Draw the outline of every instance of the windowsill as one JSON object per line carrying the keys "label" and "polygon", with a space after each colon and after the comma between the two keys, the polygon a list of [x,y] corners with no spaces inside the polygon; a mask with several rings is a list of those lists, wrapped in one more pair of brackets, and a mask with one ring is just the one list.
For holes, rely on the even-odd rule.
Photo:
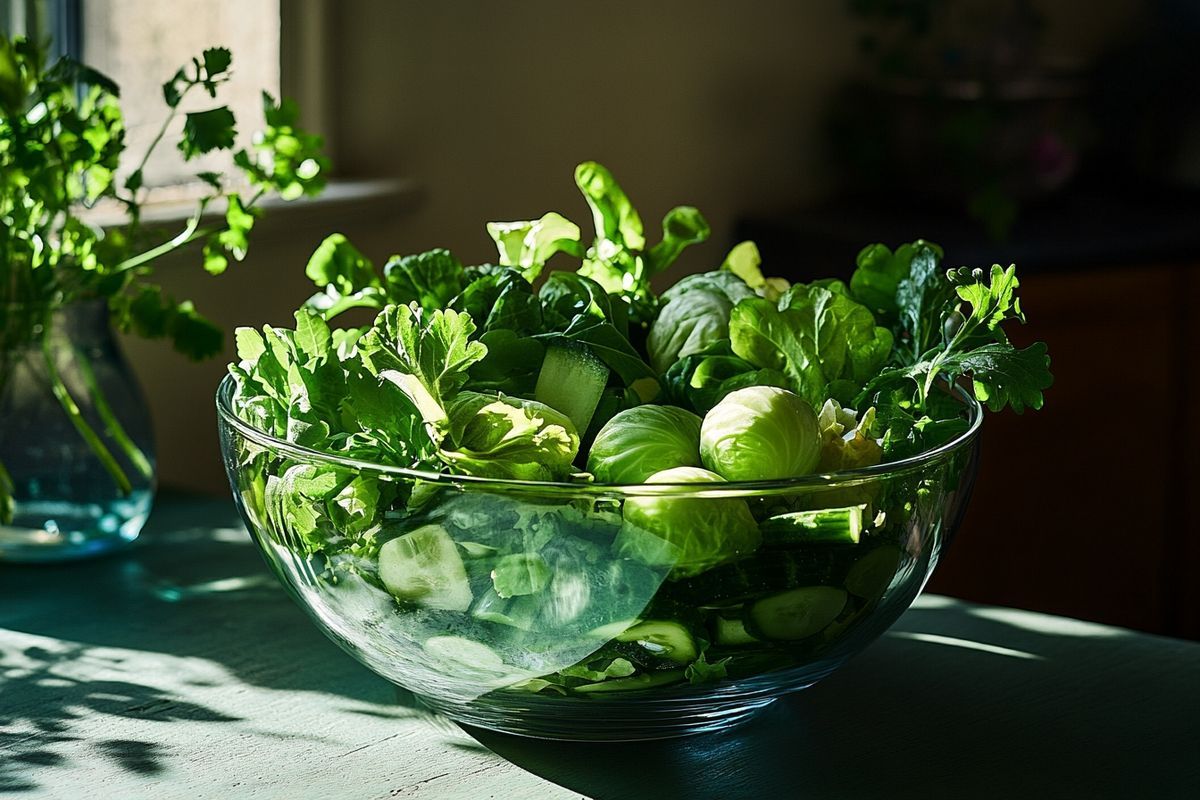
{"label": "windowsill", "polygon": [[[422,188],[413,181],[402,179],[336,179],[330,181],[320,196],[285,202],[277,197],[266,197],[257,205],[265,212],[260,227],[268,230],[284,223],[288,228],[320,219],[322,225],[336,227],[345,221],[366,222],[385,220],[410,212],[419,206],[423,198]],[[170,199],[152,200],[141,207],[144,226],[183,226],[194,212],[201,191],[200,187],[179,187],[171,191]],[[84,218],[102,227],[116,227],[127,221],[122,205],[114,204],[92,208]],[[224,215],[226,204],[223,199],[211,204],[204,214],[204,220],[217,220]]]}

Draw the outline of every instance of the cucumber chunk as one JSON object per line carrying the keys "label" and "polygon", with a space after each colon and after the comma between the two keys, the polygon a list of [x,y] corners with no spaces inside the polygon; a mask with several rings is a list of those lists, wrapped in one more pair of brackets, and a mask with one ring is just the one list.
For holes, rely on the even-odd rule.
{"label": "cucumber chunk", "polygon": [[619,642],[631,642],[637,644],[658,658],[675,663],[685,665],[695,660],[699,651],[694,638],[688,628],[678,622],[667,620],[647,620],[630,627],[616,636],[615,640]]}
{"label": "cucumber chunk", "polygon": [[554,345],[548,348],[536,384],[535,399],[567,416],[580,434],[587,430],[608,380],[609,368],[584,345],[576,343]]}
{"label": "cucumber chunk", "polygon": [[881,597],[894,577],[900,564],[901,552],[899,548],[893,545],[882,545],[870,551],[857,561],[849,570],[845,583],[846,589],[856,596],[871,600]]}
{"label": "cucumber chunk", "polygon": [[723,646],[741,646],[761,643],[761,641],[753,636],[746,629],[742,618],[729,618],[718,616],[714,618],[713,631],[715,644]]}
{"label": "cucumber chunk", "polygon": [[397,599],[429,608],[453,611],[467,611],[473,599],[465,567],[453,540],[441,525],[429,524],[384,543],[380,549],[378,559],[378,575],[385,588]]}
{"label": "cucumber chunk", "polygon": [[467,638],[456,636],[436,636],[426,640],[424,647],[426,653],[432,658],[457,668],[486,673],[504,673],[509,669],[498,654],[488,646]]}
{"label": "cucumber chunk", "polygon": [[783,592],[767,597],[749,606],[744,619],[746,629],[750,634],[769,639],[795,641],[817,634],[837,618],[846,604],[848,595],[845,590],[827,586],[811,586]]}
{"label": "cucumber chunk", "polygon": [[858,544],[865,526],[863,520],[866,504],[847,507],[787,513],[771,517],[763,521],[760,527],[763,534],[763,544],[770,546],[783,546],[820,543],[839,544]]}
{"label": "cucumber chunk", "polygon": [[520,597],[513,599],[503,598],[492,589],[488,589],[471,608],[472,616],[480,620],[508,626],[526,631],[534,630],[536,624],[537,605],[528,603],[529,597]]}
{"label": "cucumber chunk", "polygon": [[575,687],[573,691],[585,694],[611,692],[640,690],[678,682],[684,678],[684,669],[674,669],[640,674],[626,678],[610,679],[602,682],[585,684]]}

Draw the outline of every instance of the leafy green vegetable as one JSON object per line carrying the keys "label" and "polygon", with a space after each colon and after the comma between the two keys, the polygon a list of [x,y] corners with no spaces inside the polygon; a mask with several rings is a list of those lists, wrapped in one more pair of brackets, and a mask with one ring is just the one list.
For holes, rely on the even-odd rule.
{"label": "leafy green vegetable", "polygon": [[551,572],[544,559],[539,554],[526,552],[507,555],[497,560],[491,574],[492,579],[497,595],[501,598],[535,594],[546,589],[552,576]]}
{"label": "leafy green vegetable", "polygon": [[876,411],[873,407],[866,410],[859,419],[853,411],[843,408],[836,400],[828,399],[816,417],[821,439],[821,449],[818,469],[823,472],[833,472],[870,466],[880,463],[883,457],[883,450],[873,437]]}
{"label": "leafy green vegetable", "polygon": [[611,294],[620,296],[631,305],[634,317],[646,324],[652,319],[655,302],[649,283],[651,278],[667,268],[687,245],[706,240],[710,231],[708,224],[694,207],[673,208],[663,219],[663,241],[643,255],[646,242],[641,218],[611,173],[604,167],[594,162],[585,162],[576,168],[575,177],[577,185],[591,209],[596,232],[595,242],[586,252],[579,274],[595,281]]}
{"label": "leafy green vegetable", "polygon": [[735,391],[724,398],[706,414],[701,427],[699,445],[701,459],[705,467],[727,480],[752,481],[793,478],[808,474],[816,468],[820,454],[821,443],[816,414],[803,399],[788,390],[767,386],[752,386]]}
{"label": "leafy green vegetable", "polygon": [[377,377],[391,370],[415,377],[435,399],[451,396],[467,382],[467,369],[486,355],[486,347],[470,338],[476,327],[470,316],[449,309],[428,314],[415,307],[393,304],[380,313],[371,329],[364,334],[358,344],[359,355],[369,372]]}
{"label": "leafy green vegetable", "polygon": [[[543,317],[541,305],[531,286],[518,270],[508,267],[494,267],[484,271],[480,269],[459,295],[447,300],[449,307],[465,313],[478,322],[482,331],[510,330],[526,336],[541,332],[543,328]],[[434,307],[443,307],[444,303]]]}
{"label": "leafy green vegetable", "polygon": [[[928,473],[785,492],[722,492],[720,484],[856,469],[921,452],[967,429],[962,402],[937,387],[969,376],[976,396],[990,407],[1039,407],[1048,381],[1044,344],[1017,351],[1002,326],[1022,318],[1014,270],[941,270],[939,248],[925,242],[864,249],[849,286],[834,278],[796,285],[764,277],[754,243],[735,246],[719,270],[686,277],[655,299],[648,279],[709,230],[695,209],[680,207],[666,215],[663,242],[647,250],[640,218],[606,169],[585,163],[576,174],[596,221],[597,237],[585,252],[577,228],[554,212],[528,222],[489,224],[501,263],[464,267],[444,249],[391,260],[381,276],[344,238],[328,239],[308,268],[322,292],[297,314],[295,330],[239,331],[233,407],[244,420],[282,439],[375,462],[496,479],[693,485],[691,494],[663,486],[658,494],[553,491],[554,505],[428,481],[393,481],[337,466],[301,465],[260,452],[248,454],[262,475],[241,492],[260,503],[272,537],[330,567],[331,582],[350,572],[388,595],[398,629],[422,646],[433,673],[489,688],[579,696],[746,676],[803,662],[828,650],[904,575],[911,589],[923,570],[908,569],[913,526],[933,519],[960,463],[952,459]],[[330,329],[327,318],[354,305],[380,309],[367,329]],[[583,259],[580,272],[553,271],[534,289],[551,257]]]}
{"label": "leafy green vegetable", "polygon": [[714,343],[729,338],[729,319],[734,306],[743,299],[755,297],[755,293],[741,278],[728,271],[716,271],[686,277],[662,295],[663,306],[648,335],[647,346],[652,365],[658,373],[665,373],[678,359],[701,352]]}
{"label": "leafy green vegetable", "polygon": [[761,298],[744,299],[734,307],[729,321],[731,348],[736,355],[758,368],[775,370],[787,376],[791,389],[818,409],[829,396],[844,400],[850,400],[885,362],[891,350],[893,336],[885,329],[876,327],[869,311],[848,297],[839,283],[828,287],[813,285],[796,285],[780,298],[778,305]]}
{"label": "leafy green vegetable", "polygon": [[692,684],[706,683],[721,680],[727,677],[727,666],[732,658],[726,657],[714,662],[708,662],[705,653],[700,653],[696,660],[685,668],[684,676]]}
{"label": "leafy green vegetable", "polygon": [[754,241],[744,241],[732,248],[721,265],[721,269],[733,273],[758,295],[772,301],[777,301],[790,287],[790,282],[781,278],[765,278],[760,268],[762,258]]}
{"label": "leafy green vegetable", "polygon": [[464,289],[464,274],[461,263],[448,251],[441,248],[415,255],[395,256],[385,264],[383,272],[389,302],[406,305],[414,302],[428,311],[444,308]]}
{"label": "leafy green vegetable", "polygon": [[[614,545],[617,553],[636,559],[651,566],[670,567],[672,577],[687,577],[754,551],[761,540],[761,535],[745,501],[739,498],[704,498],[662,496],[631,497],[625,501],[623,526]],[[649,484],[657,484],[725,482],[720,475],[695,467],[676,467],[656,473],[645,481]]]}
{"label": "leafy green vegetable", "polygon": [[633,484],[642,483],[656,473],[675,467],[700,467],[699,455],[701,419],[688,411],[673,406],[643,405],[616,413],[598,432],[589,451],[587,469],[602,483]]}
{"label": "leafy green vegetable", "polygon": [[[943,317],[955,324],[952,333],[943,325],[943,341],[922,355],[921,360],[911,365],[883,370],[868,386],[862,396],[912,381],[916,383],[915,407],[923,411],[939,376],[951,382],[961,375],[970,375],[976,395],[994,412],[1010,406],[1019,413],[1026,407],[1040,408],[1043,402],[1043,391],[1052,384],[1045,344],[1039,343],[1020,351],[1011,345],[1001,325],[1010,320],[1024,320],[1016,295],[1018,284],[1014,268],[1005,269],[997,265],[987,275],[981,270],[963,269],[952,271],[944,278],[930,274],[925,280],[936,283],[945,280],[953,289],[958,302],[952,300],[943,307]],[[969,313],[964,313],[962,300],[969,306]],[[934,292],[920,291],[926,297]]]}
{"label": "leafy green vegetable", "polygon": [[662,221],[663,235],[662,240],[648,251],[645,256],[647,272],[651,275],[660,274],[677,259],[681,252],[689,245],[701,243],[707,240],[711,232],[709,225],[697,209],[689,206],[680,206],[670,210]]}
{"label": "leafy green vegetable", "polygon": [[894,326],[900,310],[897,301],[897,291],[900,283],[911,276],[913,258],[920,251],[928,250],[935,260],[940,260],[943,254],[941,248],[934,244],[918,240],[914,243],[901,245],[894,253],[884,244],[871,244],[861,249],[856,260],[856,269],[850,281],[850,289],[855,299],[870,309],[880,323],[886,326]]}
{"label": "leafy green vegetable", "polygon": [[562,480],[572,469],[571,465],[579,447],[579,438],[574,426],[566,416],[537,401],[467,392],[461,392],[447,407],[449,423],[448,437],[438,455],[450,466],[461,472],[475,476],[527,480]]}
{"label": "leafy green vegetable", "polygon": [[581,244],[581,233],[579,227],[556,212],[549,212],[537,220],[514,222],[492,222],[487,224],[487,230],[497,245],[500,256],[500,265],[517,268],[526,280],[532,282],[539,276],[549,258],[560,251],[582,258],[584,250]]}
{"label": "leafy green vegetable", "polygon": [[783,372],[773,369],[757,369],[755,365],[733,354],[729,341],[725,339],[715,342],[700,352],[682,357],[671,366],[664,377],[669,399],[676,404],[690,407],[698,413],[705,413],[731,392],[750,386],[759,385],[787,388],[792,384]]}

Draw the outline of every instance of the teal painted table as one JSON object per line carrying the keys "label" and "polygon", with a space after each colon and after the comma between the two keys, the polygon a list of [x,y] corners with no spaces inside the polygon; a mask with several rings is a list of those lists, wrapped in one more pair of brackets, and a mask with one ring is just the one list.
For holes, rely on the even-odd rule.
{"label": "teal painted table", "polygon": [[139,547],[107,560],[53,567],[0,565],[0,797],[57,798],[416,798],[785,798],[1200,797],[1200,645],[1070,620],[925,596],[885,637],[821,685],[774,704],[741,729],[692,739],[636,744],[580,744],[531,741],[461,728],[425,712],[407,695],[361,667],[318,633],[269,575],[228,503],[174,498],[161,501]]}

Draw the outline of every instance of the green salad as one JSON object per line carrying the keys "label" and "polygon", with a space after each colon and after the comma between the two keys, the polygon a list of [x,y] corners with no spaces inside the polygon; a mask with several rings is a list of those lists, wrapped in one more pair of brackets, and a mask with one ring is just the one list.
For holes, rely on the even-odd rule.
{"label": "green salad", "polygon": [[[301,560],[330,593],[365,587],[430,664],[493,688],[577,696],[757,674],[812,658],[868,614],[923,553],[911,544],[915,519],[936,517],[963,464],[948,464],[944,471],[780,491],[780,481],[868,467],[928,452],[969,430],[965,390],[991,410],[1040,408],[1051,378],[1045,344],[1016,348],[1004,328],[1023,320],[1014,268],[946,268],[941,248],[928,241],[864,247],[848,281],[830,278],[795,284],[766,272],[753,242],[739,243],[709,271],[686,276],[659,294],[651,285],[689,247],[707,239],[710,226],[694,207],[669,210],[656,243],[649,243],[641,218],[607,169],[589,161],[574,176],[593,216],[594,237],[560,214],[486,225],[498,249],[497,263],[465,266],[445,249],[392,258],[379,270],[340,234],[325,239],[306,267],[318,291],[297,310],[295,328],[238,329],[230,406],[239,419],[274,438],[341,459],[308,458],[250,445],[235,456],[247,477],[236,487],[254,524]],[[498,482],[466,491],[429,473],[557,485],[540,496],[528,483],[515,495]],[[663,486],[662,491],[569,492],[570,487]],[[718,491],[724,483],[750,481],[763,490]],[[416,469],[403,476],[350,463]]]}

